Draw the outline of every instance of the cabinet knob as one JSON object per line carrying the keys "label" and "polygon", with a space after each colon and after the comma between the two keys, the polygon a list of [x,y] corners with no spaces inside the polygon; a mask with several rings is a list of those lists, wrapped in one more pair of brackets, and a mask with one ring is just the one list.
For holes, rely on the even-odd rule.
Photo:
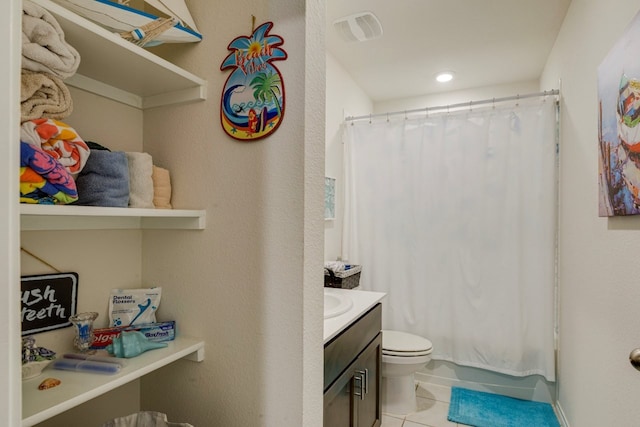
{"label": "cabinet knob", "polygon": [[635,369],[640,370],[640,348],[635,348],[637,349],[632,350],[629,356],[629,359],[631,364]]}

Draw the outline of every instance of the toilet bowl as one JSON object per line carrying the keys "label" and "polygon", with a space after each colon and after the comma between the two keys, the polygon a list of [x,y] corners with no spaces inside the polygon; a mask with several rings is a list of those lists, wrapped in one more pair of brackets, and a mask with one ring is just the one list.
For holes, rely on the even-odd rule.
{"label": "toilet bowl", "polygon": [[432,343],[423,337],[404,332],[388,330],[382,330],[382,411],[389,414],[404,415],[417,411],[414,374],[428,364],[431,359]]}

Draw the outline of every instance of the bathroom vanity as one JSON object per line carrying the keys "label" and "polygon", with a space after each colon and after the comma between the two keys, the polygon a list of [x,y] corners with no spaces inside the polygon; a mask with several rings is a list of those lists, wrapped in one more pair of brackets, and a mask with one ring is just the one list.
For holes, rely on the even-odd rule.
{"label": "bathroom vanity", "polygon": [[345,290],[338,290],[332,289],[330,294],[347,299],[353,303],[346,312],[331,318],[325,318],[324,369],[324,427],[372,427],[381,425],[381,368],[382,346],[381,321],[382,306],[380,302],[385,293]]}

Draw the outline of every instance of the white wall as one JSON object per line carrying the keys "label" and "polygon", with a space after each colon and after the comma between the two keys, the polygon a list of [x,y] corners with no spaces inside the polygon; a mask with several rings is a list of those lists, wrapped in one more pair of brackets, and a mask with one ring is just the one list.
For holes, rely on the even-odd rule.
{"label": "white wall", "polygon": [[326,54],[326,120],[325,175],[336,179],[336,220],[325,220],[325,245],[324,254],[325,260],[334,260],[341,255],[341,243],[343,204],[342,199],[344,192],[343,161],[342,127],[345,117],[369,114],[373,111],[373,105],[370,99],[341,65],[336,60],[332,55]]}
{"label": "white wall", "polygon": [[[164,410],[173,420],[185,420],[197,426],[320,426],[322,422],[322,206],[324,163],[324,80],[319,70],[324,69],[324,57],[307,51],[306,43],[323,53],[323,1],[302,2],[293,0],[255,1],[226,0],[214,2],[190,2],[190,8],[205,38],[198,46],[160,50],[163,55],[209,81],[206,102],[145,111],[144,128],[145,141],[163,141],[148,148],[158,162],[170,165],[175,206],[206,208],[207,230],[192,232],[143,232],[143,278],[163,287],[162,313],[179,321],[178,328],[205,339],[206,357],[203,363],[181,362],[153,373],[142,379],[142,407]],[[273,20],[272,34],[283,36],[288,59],[274,63],[282,74],[286,93],[286,108],[283,122],[273,136],[254,142],[238,142],[225,135],[219,123],[221,91],[230,72],[218,70],[227,53],[227,46],[235,37],[251,33],[251,14],[256,16],[256,25]]]}
{"label": "white wall", "polygon": [[640,345],[639,301],[640,297],[640,264],[636,261],[640,249],[640,219],[636,217],[598,218],[598,145],[597,68],[640,7],[636,0],[573,0],[541,80],[543,86],[562,80],[561,118],[559,244],[560,334],[559,365],[559,404],[572,427],[637,426],[640,419],[640,407],[637,403],[640,392],[640,374],[631,367],[628,360],[629,352]]}
{"label": "white wall", "polygon": [[[476,88],[457,91],[451,91],[428,95],[419,95],[409,98],[402,98],[376,102],[374,106],[374,113],[379,114],[390,112],[396,112],[415,109],[421,109],[427,107],[436,107],[489,99],[512,96],[520,94],[534,93],[539,91],[539,85],[537,81],[525,81],[521,82]],[[558,89],[554,86],[546,89]]]}

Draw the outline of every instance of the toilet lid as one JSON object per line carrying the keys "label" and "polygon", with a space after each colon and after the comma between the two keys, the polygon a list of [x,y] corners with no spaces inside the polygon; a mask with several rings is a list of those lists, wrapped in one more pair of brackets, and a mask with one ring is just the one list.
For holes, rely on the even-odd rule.
{"label": "toilet lid", "polygon": [[432,344],[429,340],[419,336],[404,332],[388,330],[382,330],[382,353],[384,354],[400,356],[413,356],[430,354],[432,350]]}

